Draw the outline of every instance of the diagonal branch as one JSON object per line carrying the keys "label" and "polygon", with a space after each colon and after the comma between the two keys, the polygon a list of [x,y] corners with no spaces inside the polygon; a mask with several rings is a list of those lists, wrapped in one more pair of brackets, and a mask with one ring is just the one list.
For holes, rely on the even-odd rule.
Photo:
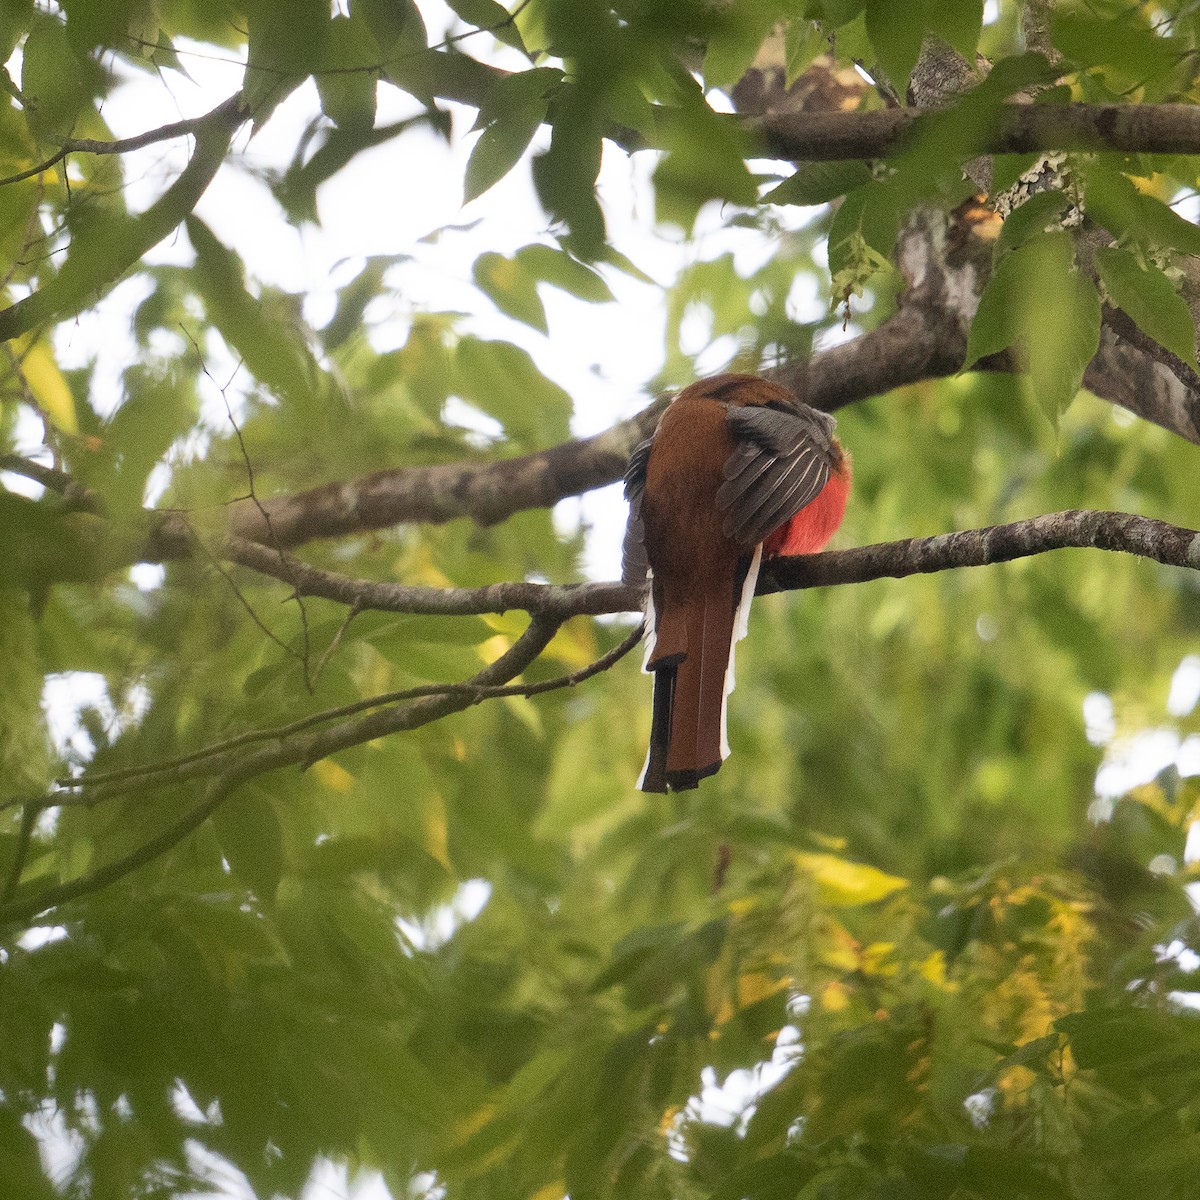
{"label": "diagonal branch", "polygon": [[[565,442],[550,449],[500,461],[392,468],[358,479],[338,481],[288,495],[240,501],[230,507],[228,529],[235,538],[289,549],[314,539],[385,528],[404,522],[441,523],[465,517],[487,527],[526,509],[551,506],[561,500],[620,480],[633,447],[652,433],[670,398],[661,397],[637,414],[596,436]],[[966,347],[965,328],[951,310],[924,302],[905,305],[880,328],[814,356],[808,361],[768,372],[814,406],[829,411],[922,379],[949,376],[960,370]],[[187,553],[188,537],[177,521],[167,517],[145,551],[149,559],[177,557]]]}
{"label": "diagonal branch", "polygon": [[[296,764],[307,766],[331,754],[397,732],[413,729],[470,706],[474,702],[471,693],[436,696],[346,719],[325,728],[293,737],[248,753],[209,782],[200,801],[153,838],[136,849],[82,877],[0,905],[0,924],[26,920],[65,902],[100,890],[163,854],[200,826],[242,783],[269,771]],[[561,621],[536,616],[522,635],[506,653],[472,677],[471,682],[479,687],[489,687],[515,678],[537,658],[556,633]]]}
{"label": "diagonal branch", "polygon": [[[572,688],[611,668],[641,641],[641,624],[613,648],[577,671],[532,683],[484,685],[472,680],[460,683],[430,684],[376,695],[336,708],[313,713],[287,725],[251,730],[178,757],[140,766],[55,780],[58,790],[52,796],[53,804],[90,807],[114,797],[156,786],[162,786],[217,774],[227,769],[239,750],[268,741],[277,742],[333,721],[405,701],[439,697],[463,697],[473,706],[489,699],[520,696],[530,697],[565,688]],[[46,798],[26,802],[26,808],[48,805]]]}
{"label": "diagonal branch", "polygon": [[160,142],[201,133],[216,115],[231,116],[236,114],[240,105],[240,95],[235,95],[228,98],[208,114],[171,123],[123,139],[105,140],[86,138],[68,138],[55,153],[36,165],[18,173],[0,179],[0,187],[20,182],[43,173],[73,153],[85,153],[97,155],[116,155],[132,152]]}
{"label": "diagonal branch", "polygon": [[525,509],[551,506],[560,500],[620,480],[633,447],[652,432],[666,403],[665,398],[599,435],[566,442],[549,449],[504,460],[389,469],[358,479],[335,482],[288,496],[261,498],[256,505],[244,501],[230,507],[229,529],[233,536],[288,548],[316,538],[383,528],[402,522],[442,523],[466,516],[487,527]]}
{"label": "diagonal branch", "polygon": [[75,239],[65,262],[55,275],[37,291],[0,312],[0,341],[8,341],[46,322],[65,319],[82,311],[97,295],[113,285],[153,247],[172,232],[193,209],[223,163],[234,134],[245,118],[239,97],[235,95],[192,124],[196,142],[191,159],[179,176],[151,206],[136,217],[116,219]]}

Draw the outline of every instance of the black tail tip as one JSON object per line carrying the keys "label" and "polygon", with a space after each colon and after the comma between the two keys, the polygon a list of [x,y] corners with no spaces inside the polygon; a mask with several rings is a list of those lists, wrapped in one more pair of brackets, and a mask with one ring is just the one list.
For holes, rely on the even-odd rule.
{"label": "black tail tip", "polygon": [[701,780],[716,774],[722,764],[720,760],[700,768],[681,770],[664,770],[660,765],[652,764],[656,769],[648,769],[639,786],[643,792],[660,794],[697,789]]}

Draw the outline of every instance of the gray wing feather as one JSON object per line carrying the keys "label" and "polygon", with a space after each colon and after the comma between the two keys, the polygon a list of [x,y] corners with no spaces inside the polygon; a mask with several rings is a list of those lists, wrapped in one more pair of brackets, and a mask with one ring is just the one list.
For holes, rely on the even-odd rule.
{"label": "gray wing feather", "polygon": [[731,409],[727,418],[736,444],[724,467],[725,481],[717,493],[717,503],[724,515],[723,530],[727,536],[744,545],[758,544],[819,494],[829,479],[832,460],[832,417],[806,406],[794,413],[758,406]]}
{"label": "gray wing feather", "polygon": [[649,565],[644,544],[644,532],[640,513],[641,499],[645,484],[647,465],[653,439],[647,439],[638,445],[631,454],[624,481],[624,493],[629,503],[629,512],[623,544],[622,559],[622,581],[627,584],[644,584],[649,572]]}

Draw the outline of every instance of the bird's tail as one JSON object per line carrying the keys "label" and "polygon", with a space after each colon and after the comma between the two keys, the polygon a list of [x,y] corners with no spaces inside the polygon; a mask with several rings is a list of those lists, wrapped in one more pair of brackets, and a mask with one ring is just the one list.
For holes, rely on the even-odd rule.
{"label": "bird's tail", "polygon": [[648,606],[649,626],[655,633],[648,645],[645,669],[655,675],[652,722],[649,751],[639,785],[647,793],[695,788],[700,780],[716,772],[729,752],[726,728],[727,697],[734,687],[734,645],[745,636],[749,605],[756,585],[761,549],[751,557],[740,562],[729,576],[712,581],[704,594],[690,598],[687,603],[670,603],[661,598],[662,610],[655,613],[653,597]]}

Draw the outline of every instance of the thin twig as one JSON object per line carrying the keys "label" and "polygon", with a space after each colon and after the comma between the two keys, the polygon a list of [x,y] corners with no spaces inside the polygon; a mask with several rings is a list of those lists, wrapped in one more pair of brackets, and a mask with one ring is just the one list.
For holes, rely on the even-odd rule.
{"label": "thin twig", "polygon": [[319,659],[312,675],[312,684],[314,688],[329,660],[340,644],[351,622],[362,610],[361,605],[352,604],[330,643]]}
{"label": "thin twig", "polygon": [[[181,329],[196,351],[202,372],[217,389],[222,398],[229,422],[235,435],[247,474],[248,498],[252,501],[265,523],[269,543],[277,549],[281,549],[275,536],[270,516],[257,495],[254,470],[243,436],[228,400],[227,390],[242,367],[240,358],[233,373],[224,386],[218,384],[209,371],[202,351],[196,339],[181,322]],[[302,635],[302,652],[293,652],[301,663],[306,690],[313,693],[314,685],[310,667],[311,648],[308,614],[298,589],[294,589],[293,597],[299,610]]]}
{"label": "thin twig", "polygon": [[53,155],[34,166],[16,174],[0,179],[0,187],[21,182],[45,172],[73,153],[87,153],[99,155],[111,155],[129,153],[159,142],[193,134],[207,122],[219,115],[233,115],[240,109],[241,92],[228,98],[210,112],[199,117],[177,121],[124,139],[104,140],[84,138],[68,138]]}
{"label": "thin twig", "polygon": [[222,576],[238,601],[261,632],[290,656],[305,664],[302,654],[291,646],[271,630],[260,617],[216,554],[208,546],[185,515],[180,518],[187,524],[194,542],[202,551],[215,571]]}
{"label": "thin twig", "polygon": [[[640,625],[614,648],[577,671],[532,684],[486,686],[471,682],[424,685],[381,694],[309,715],[287,725],[246,732],[185,755],[153,764],[55,780],[55,786],[76,793],[72,795],[54,794],[54,804],[91,804],[151,785],[165,776],[175,782],[219,770],[221,764],[210,763],[244,747],[272,740],[279,741],[332,721],[401,702],[442,696],[465,699],[469,707],[488,699],[515,696],[529,697],[577,685],[612,667],[641,640],[642,629]],[[189,767],[206,762],[210,764],[207,770],[190,772]]]}

